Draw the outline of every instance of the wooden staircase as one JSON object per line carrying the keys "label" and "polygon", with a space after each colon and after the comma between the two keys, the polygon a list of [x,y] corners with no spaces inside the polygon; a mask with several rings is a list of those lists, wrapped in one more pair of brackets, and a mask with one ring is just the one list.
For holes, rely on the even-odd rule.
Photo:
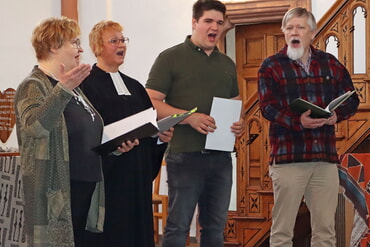
{"label": "wooden staircase", "polygon": [[[225,246],[241,246],[246,247],[269,246],[268,241],[271,222],[271,215],[273,204],[272,184],[268,174],[268,159],[269,155],[268,132],[268,121],[260,114],[257,91],[243,96],[243,107],[245,114],[246,131],[242,137],[237,140],[237,179],[235,183],[237,187],[237,207],[235,211],[230,211],[225,230]],[[337,1],[318,23],[319,31],[313,43],[314,46],[322,50],[326,50],[329,38],[334,37],[338,51],[337,57],[349,70],[357,92],[360,98],[360,106],[356,114],[351,118],[336,125],[337,146],[339,154],[355,152],[369,152],[370,134],[370,54],[369,50],[370,44],[370,37],[367,36],[366,45],[363,49],[366,54],[366,71],[362,73],[354,73],[354,37],[353,33],[355,29],[354,22],[354,15],[361,14],[366,24],[362,34],[370,33],[370,22],[366,18],[370,5],[369,0],[344,0]],[[309,245],[310,230],[308,210],[303,203],[298,214],[295,232],[294,246],[304,247]]]}

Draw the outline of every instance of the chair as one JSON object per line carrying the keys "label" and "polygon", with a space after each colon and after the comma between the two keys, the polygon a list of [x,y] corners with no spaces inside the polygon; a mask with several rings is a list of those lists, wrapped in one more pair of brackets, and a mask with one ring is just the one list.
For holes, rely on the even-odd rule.
{"label": "chair", "polygon": [[[162,235],[166,224],[166,220],[168,215],[168,195],[163,195],[159,194],[160,185],[161,179],[161,172],[162,168],[166,165],[164,159],[162,162],[161,168],[159,171],[157,176],[154,181],[152,198],[153,210],[154,233],[154,239],[157,244],[159,240],[159,220],[163,221],[162,222]],[[160,204],[161,206],[161,210],[159,210],[160,208]]]}

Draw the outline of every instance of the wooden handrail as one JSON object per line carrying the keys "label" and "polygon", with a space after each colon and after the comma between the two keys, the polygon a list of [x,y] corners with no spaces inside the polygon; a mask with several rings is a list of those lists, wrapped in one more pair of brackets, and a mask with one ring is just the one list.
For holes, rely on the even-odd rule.
{"label": "wooden handrail", "polygon": [[20,153],[18,152],[0,152],[0,157],[11,156],[20,156]]}

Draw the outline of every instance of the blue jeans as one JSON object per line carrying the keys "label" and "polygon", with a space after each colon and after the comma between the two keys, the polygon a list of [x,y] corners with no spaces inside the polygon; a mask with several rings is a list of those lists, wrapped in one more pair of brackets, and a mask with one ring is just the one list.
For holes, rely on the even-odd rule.
{"label": "blue jeans", "polygon": [[169,207],[169,214],[165,230],[163,242],[163,247],[185,247],[187,236],[197,203],[199,212],[198,218],[201,229],[201,237],[200,246],[207,247],[224,247],[224,229],[227,218],[232,184],[232,162],[230,153],[224,152],[212,152],[204,154],[200,152],[184,153],[168,154],[166,158],[168,181]]}

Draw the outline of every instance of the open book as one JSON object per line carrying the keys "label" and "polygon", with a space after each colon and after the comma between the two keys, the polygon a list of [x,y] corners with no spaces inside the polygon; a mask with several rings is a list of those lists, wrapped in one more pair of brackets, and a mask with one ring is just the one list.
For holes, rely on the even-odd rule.
{"label": "open book", "polygon": [[323,108],[322,108],[303,99],[299,98],[295,99],[290,105],[291,109],[299,113],[302,113],[308,110],[312,110],[311,111],[310,117],[315,118],[327,118],[331,116],[333,111],[338,107],[345,101],[353,94],[357,91],[355,90],[351,91],[349,91],[331,101],[324,110]]}
{"label": "open book", "polygon": [[186,118],[197,110],[197,107],[188,112],[180,114],[175,114],[167,117],[157,122],[156,120],[157,116],[156,110],[152,108],[148,108],[148,109],[125,118],[110,124],[104,126],[102,138],[102,143],[98,146],[93,148],[93,152],[94,151],[100,154],[107,154],[114,151],[124,142],[128,141],[132,141],[136,139],[142,139],[148,137],[154,137],[160,132],[167,130]]}

